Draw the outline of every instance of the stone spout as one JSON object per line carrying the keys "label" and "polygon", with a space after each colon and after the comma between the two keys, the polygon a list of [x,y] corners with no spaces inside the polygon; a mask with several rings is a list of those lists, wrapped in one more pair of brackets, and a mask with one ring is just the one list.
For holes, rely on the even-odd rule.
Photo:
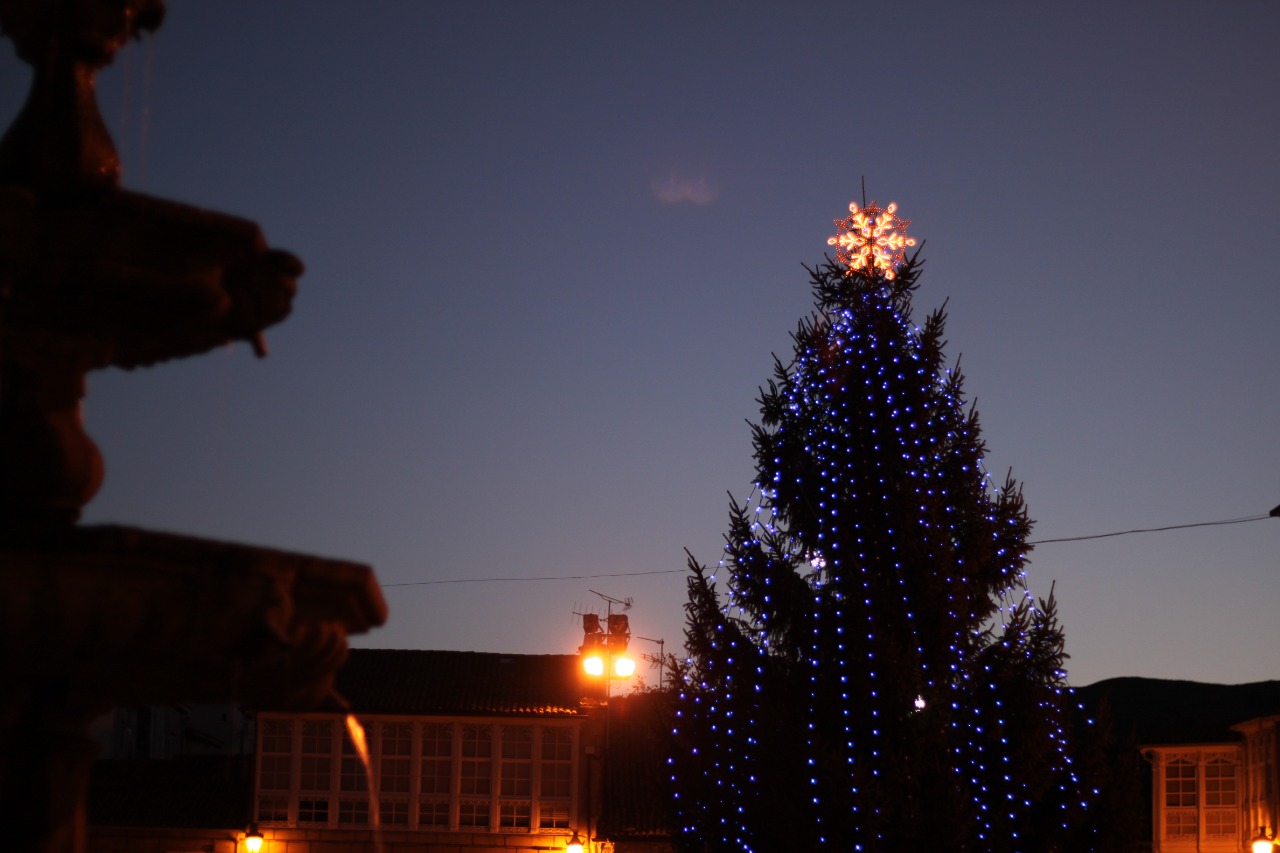
{"label": "stone spout", "polygon": [[268,247],[258,226],[246,220],[118,189],[68,195],[44,193],[18,186],[0,186],[0,528],[73,524],[102,481],[102,462],[81,423],[80,406],[85,372],[109,366],[132,368],[201,353],[235,340],[248,341],[260,355],[265,353],[262,332],[289,315],[303,265],[294,255]]}
{"label": "stone spout", "polygon": [[260,355],[265,353],[263,330],[288,316],[303,265],[294,255],[268,247],[258,226],[246,220],[121,190],[119,158],[97,107],[93,77],[129,38],[158,28],[166,11],[162,0],[0,0],[0,30],[34,71],[25,106],[0,141],[0,530],[35,529],[72,525],[101,484],[104,464],[83,427],[80,408],[86,371],[109,366],[131,368],[200,353],[233,340],[247,340]]}

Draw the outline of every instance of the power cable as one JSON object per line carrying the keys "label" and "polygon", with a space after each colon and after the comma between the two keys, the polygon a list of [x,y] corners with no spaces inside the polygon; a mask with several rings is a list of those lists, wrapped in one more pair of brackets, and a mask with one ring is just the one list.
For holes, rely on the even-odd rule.
{"label": "power cable", "polygon": [[496,577],[464,578],[424,581],[380,584],[383,588],[392,587],[489,582],[547,581],[560,580],[571,580],[622,577],[679,573],[685,573],[687,569],[645,571],[563,576],[527,577]]}
{"label": "power cable", "polygon": [[[688,569],[670,569],[645,571],[576,575],[529,577],[477,577],[380,584],[382,588],[432,585],[475,583],[552,581],[626,577],[686,573]],[[1183,524],[1151,528],[1139,528],[1105,533],[1029,541],[1026,545],[1036,545],[1093,540],[1133,534],[1158,532],[1201,527],[1231,525],[1257,521],[1272,517],[1280,517],[1280,505],[1268,515],[1263,515],[1215,521]]]}
{"label": "power cable", "polygon": [[1147,533],[1210,526],[1217,526],[1237,524],[1261,520],[1271,517],[1269,514],[1249,517],[1206,522],[1183,524],[1152,528],[1133,529],[1100,534],[1086,535],[1029,541],[1025,544],[1034,545],[1091,540],[1140,533]]}

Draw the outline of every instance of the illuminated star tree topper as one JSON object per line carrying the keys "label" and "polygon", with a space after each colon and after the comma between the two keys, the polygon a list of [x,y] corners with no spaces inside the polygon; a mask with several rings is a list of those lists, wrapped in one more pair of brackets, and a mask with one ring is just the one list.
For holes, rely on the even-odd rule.
{"label": "illuminated star tree topper", "polygon": [[847,276],[859,272],[881,271],[887,280],[895,279],[895,268],[904,261],[906,247],[916,246],[916,240],[907,236],[904,230],[911,222],[896,216],[897,204],[893,203],[882,209],[874,201],[860,209],[856,202],[849,205],[850,216],[834,221],[839,232],[827,240],[828,245],[837,246],[837,262],[848,267]]}

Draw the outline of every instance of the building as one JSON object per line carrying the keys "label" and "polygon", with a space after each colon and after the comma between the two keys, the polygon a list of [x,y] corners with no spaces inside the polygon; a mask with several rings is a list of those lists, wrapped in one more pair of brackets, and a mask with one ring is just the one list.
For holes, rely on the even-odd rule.
{"label": "building", "polygon": [[1238,739],[1145,746],[1142,751],[1152,768],[1152,799],[1153,853],[1180,853],[1185,850],[1200,853],[1233,853],[1249,849],[1245,843],[1260,835],[1274,836],[1276,829],[1280,765],[1276,736],[1280,715],[1252,718],[1230,727]]}
{"label": "building", "polygon": [[[264,710],[257,715],[258,731],[255,819],[266,840],[265,853],[287,845],[288,853],[310,853],[309,840],[324,838],[324,853],[338,853],[333,842],[346,841],[352,851],[368,849],[377,825],[384,849],[471,851],[482,853],[515,847],[564,849],[572,835],[589,836],[598,807],[592,791],[600,786],[593,763],[600,750],[600,738],[575,655],[511,655],[464,652],[353,650],[335,686],[363,730],[350,730],[345,711],[301,713]],[[367,756],[361,756],[360,736],[366,740]]]}
{"label": "building", "polygon": [[[663,853],[667,850],[660,771],[662,725],[647,703],[614,700],[621,717],[611,723],[602,683],[582,675],[579,656],[355,649],[336,679],[334,699],[324,708],[302,712],[262,707],[253,711],[253,756],[172,755],[165,760],[100,761],[90,802],[90,850],[96,853],[244,853],[246,833],[255,829],[263,838],[262,853],[399,853],[510,853],[514,850],[566,850],[571,840],[595,841],[592,853]],[[627,795],[626,808],[606,808],[605,795],[614,791]],[[616,760],[610,761],[609,739],[616,743]]]}
{"label": "building", "polygon": [[1120,678],[1102,682],[1077,691],[1089,706],[1100,710],[1115,746],[1140,754],[1147,766],[1146,778],[1121,780],[1122,774],[1113,775],[1113,788],[1140,785],[1149,813],[1130,818],[1143,823],[1141,848],[1156,853],[1236,853],[1251,850],[1251,841],[1262,832],[1274,837],[1280,817],[1280,741],[1276,738],[1280,719],[1280,681],[1235,685],[1222,685],[1137,678]]}

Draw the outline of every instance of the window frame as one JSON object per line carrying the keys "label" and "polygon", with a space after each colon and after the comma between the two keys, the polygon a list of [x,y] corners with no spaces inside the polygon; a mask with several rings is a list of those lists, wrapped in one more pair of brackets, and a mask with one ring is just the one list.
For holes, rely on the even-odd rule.
{"label": "window frame", "polygon": [[[379,818],[394,816],[402,819],[390,825],[396,829],[436,833],[470,833],[566,836],[577,823],[585,762],[581,746],[583,717],[486,717],[367,715],[359,718],[367,733],[374,776],[379,782]],[[254,806],[254,818],[265,827],[367,829],[372,825],[358,820],[373,808],[362,808],[353,801],[369,796],[367,782],[361,791],[352,774],[351,760],[358,761],[341,714],[282,714],[265,712],[259,715]],[[447,768],[449,793],[427,790],[423,773],[429,762],[443,762]],[[308,732],[308,766],[313,774],[328,774],[329,790],[319,790],[317,775],[311,777],[312,789],[302,791],[304,732]],[[543,767],[549,764],[557,767],[547,780],[562,786],[567,766],[568,796],[543,796]],[[395,771],[398,791],[382,792],[385,769],[407,762],[407,791],[401,770]],[[260,787],[265,766],[266,772],[288,773],[289,790]],[[326,756],[318,752],[319,731],[327,731],[330,750]],[[423,817],[446,814],[446,824],[428,823]],[[558,748],[553,756],[544,747],[548,732]],[[443,781],[439,763],[427,778]],[[287,738],[290,744],[289,754],[279,751]],[[503,749],[521,744],[515,756]],[[511,730],[525,730],[512,741]],[[465,786],[469,777],[482,784]],[[543,819],[544,807],[551,817]]]}
{"label": "window frame", "polygon": [[1219,851],[1233,853],[1238,847],[1242,825],[1244,755],[1240,747],[1225,744],[1200,746],[1150,747],[1144,750],[1152,761],[1156,784],[1153,791],[1156,809],[1155,838],[1159,849],[1174,851]]}

